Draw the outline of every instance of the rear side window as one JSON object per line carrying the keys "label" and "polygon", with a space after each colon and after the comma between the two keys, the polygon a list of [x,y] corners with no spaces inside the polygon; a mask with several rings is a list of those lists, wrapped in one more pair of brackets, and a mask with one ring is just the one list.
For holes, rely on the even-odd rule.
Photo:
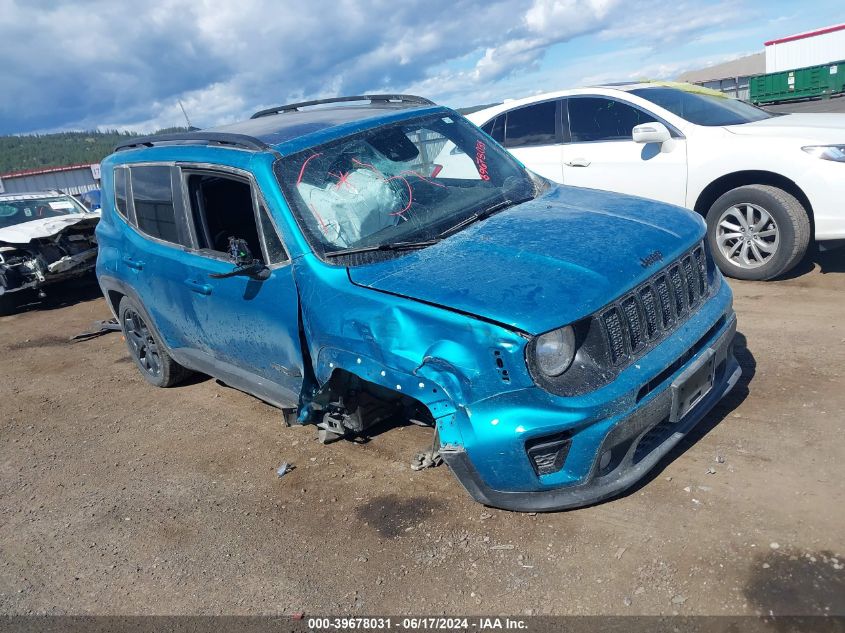
{"label": "rear side window", "polygon": [[656,120],[654,116],[617,100],[595,97],[568,98],[569,124],[572,143],[599,141],[632,140],[632,128],[642,123],[652,122]]}
{"label": "rear side window", "polygon": [[138,228],[151,237],[174,243],[180,243],[172,192],[171,177],[171,169],[167,166],[139,166],[131,168],[132,193],[137,224]]}
{"label": "rear side window", "polygon": [[555,100],[513,110],[507,113],[504,135],[504,146],[509,147],[515,147],[550,144],[555,143],[556,138],[555,129],[555,122],[557,107]]}
{"label": "rear side window", "polygon": [[124,168],[115,168],[114,173],[114,185],[115,207],[119,214],[125,218],[128,218],[128,199],[126,179],[127,170]]}

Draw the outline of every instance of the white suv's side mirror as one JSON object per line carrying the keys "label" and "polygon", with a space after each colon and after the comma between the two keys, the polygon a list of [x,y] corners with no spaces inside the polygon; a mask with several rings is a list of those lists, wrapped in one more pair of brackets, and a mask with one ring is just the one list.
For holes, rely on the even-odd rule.
{"label": "white suv's side mirror", "polygon": [[671,134],[667,127],[662,123],[658,122],[650,122],[635,126],[632,131],[632,134],[634,142],[643,144],[650,143],[663,143],[671,138]]}

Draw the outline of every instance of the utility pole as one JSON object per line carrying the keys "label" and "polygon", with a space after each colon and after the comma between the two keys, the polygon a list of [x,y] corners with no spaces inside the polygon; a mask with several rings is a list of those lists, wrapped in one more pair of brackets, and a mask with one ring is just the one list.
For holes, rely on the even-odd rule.
{"label": "utility pole", "polygon": [[193,127],[188,116],[186,111],[181,101],[182,100],[177,100],[177,101],[186,121],[188,129],[190,131]]}

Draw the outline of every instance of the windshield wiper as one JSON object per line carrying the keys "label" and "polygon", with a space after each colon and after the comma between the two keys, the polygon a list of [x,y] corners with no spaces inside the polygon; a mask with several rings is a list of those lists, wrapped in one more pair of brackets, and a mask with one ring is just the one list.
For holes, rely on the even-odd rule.
{"label": "windshield wiper", "polygon": [[429,240],[387,243],[375,245],[349,248],[325,253],[325,257],[333,257],[360,253],[382,251],[395,251],[421,249],[435,244],[441,240],[439,238]]}
{"label": "windshield wiper", "polygon": [[441,239],[449,236],[461,230],[469,225],[487,218],[499,211],[503,209],[525,201],[531,199],[530,197],[515,203],[510,200],[504,200],[493,205],[481,211],[474,213],[455,225],[441,232],[438,236]]}

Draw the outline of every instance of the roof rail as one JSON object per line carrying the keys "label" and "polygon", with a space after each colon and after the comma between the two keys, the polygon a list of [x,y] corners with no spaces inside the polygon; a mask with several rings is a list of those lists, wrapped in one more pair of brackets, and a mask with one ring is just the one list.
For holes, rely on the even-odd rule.
{"label": "roof rail", "polygon": [[341,97],[321,99],[289,104],[258,111],[250,117],[253,119],[281,113],[298,111],[300,108],[325,104],[350,102],[361,101],[368,101],[372,104],[377,103],[410,103],[422,105],[435,105],[434,102],[422,97],[412,95],[392,94],[381,94],[377,95],[366,95]]}
{"label": "roof rail", "polygon": [[158,144],[165,143],[194,142],[227,146],[255,151],[265,151],[273,149],[268,145],[255,137],[242,134],[218,132],[193,131],[186,132],[147,136],[133,138],[116,146],[114,152],[139,147],[151,147]]}

